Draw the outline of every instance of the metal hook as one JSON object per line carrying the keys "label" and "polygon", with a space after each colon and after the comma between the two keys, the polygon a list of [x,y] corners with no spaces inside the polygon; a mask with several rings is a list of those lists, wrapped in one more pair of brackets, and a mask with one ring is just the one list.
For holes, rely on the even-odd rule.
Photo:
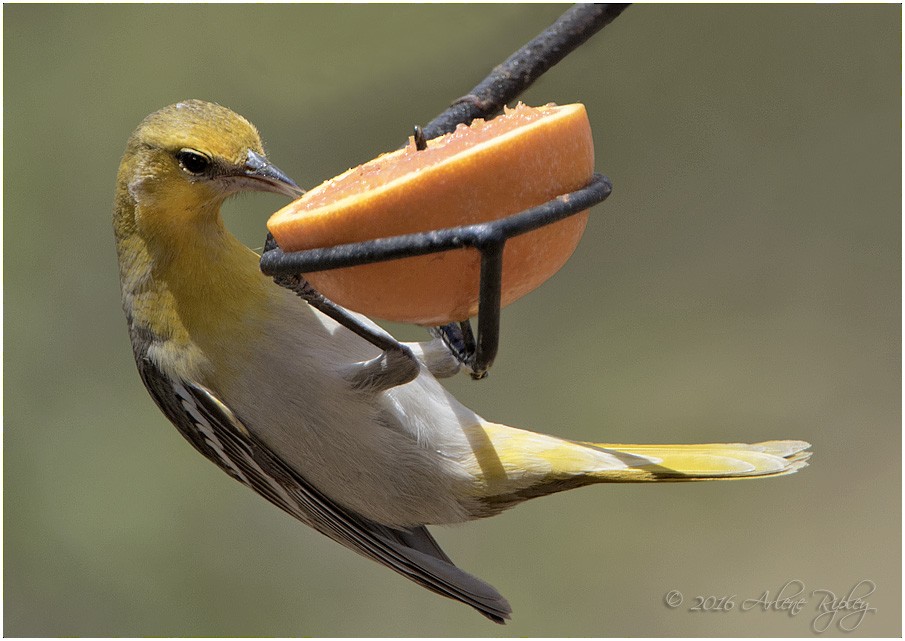
{"label": "metal hook", "polygon": [[[495,221],[378,239],[296,252],[283,252],[275,242],[266,244],[260,263],[262,271],[270,276],[283,277],[471,247],[481,253],[481,270],[476,340],[464,327],[468,324],[468,319],[434,329],[460,361],[471,369],[473,378],[484,378],[498,351],[503,247],[508,239],[553,223],[585,210],[607,198],[612,190],[611,182],[604,175],[594,174],[589,184],[581,189],[558,197],[546,203]],[[368,333],[357,326],[354,316],[349,315],[342,323],[369,341]],[[386,337],[381,337],[378,346],[385,348]]]}

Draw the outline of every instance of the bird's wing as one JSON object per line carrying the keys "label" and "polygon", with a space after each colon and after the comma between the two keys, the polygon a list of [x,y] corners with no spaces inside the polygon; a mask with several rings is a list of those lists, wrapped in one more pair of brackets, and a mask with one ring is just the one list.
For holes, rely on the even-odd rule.
{"label": "bird's wing", "polygon": [[425,528],[400,529],[384,526],[352,512],[331,500],[285,463],[246,428],[227,406],[201,385],[174,380],[164,374],[147,358],[139,359],[139,370],[148,389],[163,412],[193,446],[233,477],[247,485],[276,505],[301,521],[349,548],[390,568],[431,591],[467,604],[497,623],[504,623],[511,611],[508,602],[490,585],[456,567]]}

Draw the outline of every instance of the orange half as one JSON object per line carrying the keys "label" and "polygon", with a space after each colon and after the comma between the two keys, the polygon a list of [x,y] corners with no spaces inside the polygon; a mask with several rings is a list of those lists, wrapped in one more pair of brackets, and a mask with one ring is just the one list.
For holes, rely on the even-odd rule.
{"label": "orange half", "polygon": [[[583,104],[532,108],[520,105],[489,121],[476,120],[469,126],[460,125],[454,132],[429,141],[425,150],[417,150],[412,139],[406,148],[382,155],[316,187],[272,216],[267,226],[284,251],[303,250],[490,221],[511,215],[587,185],[593,175],[594,153],[590,126]],[[326,297],[355,311],[389,320],[429,325],[465,320],[477,312],[481,253],[469,248],[372,264],[304,274],[305,278]],[[562,267],[576,247],[587,223],[587,210],[558,222],[508,240],[504,250],[501,300],[504,306],[532,291]]]}

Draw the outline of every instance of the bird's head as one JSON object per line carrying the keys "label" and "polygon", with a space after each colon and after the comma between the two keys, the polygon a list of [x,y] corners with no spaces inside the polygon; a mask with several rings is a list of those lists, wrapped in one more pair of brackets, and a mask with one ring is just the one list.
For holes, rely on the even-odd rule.
{"label": "bird's head", "polygon": [[144,221],[154,226],[169,223],[183,224],[193,219],[216,216],[223,201],[231,195],[245,191],[263,191],[279,193],[295,198],[304,192],[292,180],[267,160],[256,128],[241,116],[222,106],[198,100],[187,100],[164,108],[146,117],[131,136],[119,172],[118,205],[122,206],[124,199],[153,219]]}

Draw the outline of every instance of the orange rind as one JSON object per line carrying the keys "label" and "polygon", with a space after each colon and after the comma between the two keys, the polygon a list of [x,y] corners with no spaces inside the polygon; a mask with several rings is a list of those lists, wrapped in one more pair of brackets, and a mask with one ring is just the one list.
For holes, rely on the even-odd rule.
{"label": "orange rind", "polygon": [[[267,225],[282,250],[291,252],[492,221],[538,205],[587,185],[593,174],[594,152],[590,126],[583,104],[532,108],[520,105],[489,121],[476,120],[469,126],[460,125],[454,132],[428,141],[426,149],[417,150],[413,140],[404,148],[381,156],[316,187],[272,216]],[[307,280],[329,299],[352,310],[388,320],[430,325],[466,320],[477,313],[481,258],[478,250],[467,248],[389,261],[303,274]],[[574,252],[584,230],[589,212],[585,211],[506,241],[504,252],[501,300],[503,307],[530,292],[556,273]]]}

